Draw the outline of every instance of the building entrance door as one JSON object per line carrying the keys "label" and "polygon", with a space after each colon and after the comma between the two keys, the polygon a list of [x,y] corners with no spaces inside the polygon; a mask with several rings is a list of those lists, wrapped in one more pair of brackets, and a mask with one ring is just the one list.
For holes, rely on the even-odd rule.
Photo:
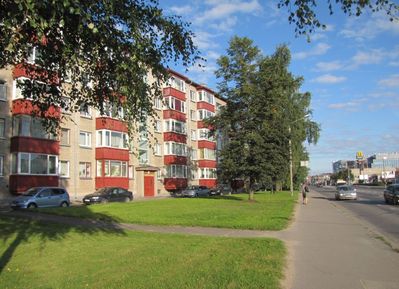
{"label": "building entrance door", "polygon": [[144,177],[144,196],[147,197],[153,197],[155,194],[155,190],[154,175],[152,174],[145,174]]}

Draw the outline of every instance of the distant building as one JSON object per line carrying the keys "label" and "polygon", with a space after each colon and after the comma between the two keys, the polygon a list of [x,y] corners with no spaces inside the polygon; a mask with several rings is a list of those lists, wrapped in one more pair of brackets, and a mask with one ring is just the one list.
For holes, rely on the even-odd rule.
{"label": "distant building", "polygon": [[373,168],[388,169],[388,168],[393,169],[399,168],[399,152],[392,152],[390,153],[377,153],[367,158],[367,160],[369,167]]}
{"label": "distant building", "polygon": [[335,162],[333,162],[333,173],[337,173],[341,171],[349,169],[353,169],[357,167],[357,165],[356,161],[352,160],[339,160]]}

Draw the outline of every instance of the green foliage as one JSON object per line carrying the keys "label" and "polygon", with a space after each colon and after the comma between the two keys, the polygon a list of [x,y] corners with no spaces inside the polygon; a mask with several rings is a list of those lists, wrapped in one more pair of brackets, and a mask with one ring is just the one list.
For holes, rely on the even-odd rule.
{"label": "green foliage", "polygon": [[348,174],[351,181],[354,181],[354,176],[350,169],[348,173],[348,169],[344,169],[346,170],[342,170],[336,173],[332,174],[330,178],[335,182],[339,179],[341,179],[347,181],[348,179]]}
{"label": "green foliage", "polygon": [[[287,7],[289,14],[288,19],[289,23],[295,25],[295,31],[297,35],[310,34],[314,32],[318,28],[326,29],[326,25],[321,22],[316,14],[317,1],[313,0],[280,0],[278,4],[278,8]],[[333,4],[337,5],[340,7],[337,9],[342,11],[349,16],[360,16],[367,10],[373,12],[383,11],[391,21],[398,21],[399,5],[393,1],[389,0],[327,0],[328,10],[330,14],[334,13]]]}
{"label": "green foliage", "polygon": [[[52,106],[60,107],[67,112],[77,111],[82,106],[91,106],[103,113],[106,108],[106,102],[110,102],[115,107],[124,109],[124,119],[130,124],[152,115],[153,97],[161,97],[161,84],[168,76],[166,67],[169,61],[180,61],[186,66],[192,64],[198,56],[198,52],[192,41],[193,34],[188,27],[188,23],[183,22],[177,17],[168,17],[164,15],[156,0],[115,0],[111,1],[87,0],[65,0],[61,1],[47,0],[36,1],[30,0],[1,0],[0,5],[0,68],[25,63],[33,47],[39,49],[41,57],[36,60],[35,65],[24,65],[31,79],[47,84],[34,87],[28,82],[19,83],[25,97],[31,98],[33,103],[40,108],[39,117]],[[58,119],[46,117],[46,124],[54,129],[58,126]]]}
{"label": "green foliage", "polygon": [[[284,45],[277,48],[274,54],[270,56],[263,56],[258,48],[247,38],[234,37],[231,41],[226,56],[222,56],[218,61],[219,67],[215,75],[220,78],[219,87],[220,95],[227,99],[227,104],[220,113],[208,122],[229,139],[220,154],[219,177],[226,182],[239,178],[246,180],[250,188],[256,183],[261,184],[266,187],[274,186],[279,182],[284,182],[287,178],[289,166],[289,139],[292,143],[293,158],[295,165],[295,171],[298,171],[300,160],[307,160],[307,154],[302,143],[306,140],[310,143],[317,143],[320,128],[318,124],[309,120],[304,116],[312,113],[309,109],[310,101],[310,94],[298,92],[304,79],[292,75],[288,69],[290,62],[290,50]],[[297,175],[298,182],[303,181]]]}

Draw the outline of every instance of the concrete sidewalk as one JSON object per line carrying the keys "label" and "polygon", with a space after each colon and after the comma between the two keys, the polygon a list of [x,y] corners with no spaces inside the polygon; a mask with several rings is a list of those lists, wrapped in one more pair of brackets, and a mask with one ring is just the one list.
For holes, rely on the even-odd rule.
{"label": "concrete sidewalk", "polygon": [[325,198],[319,193],[312,191],[309,195],[308,205],[299,204],[297,210],[294,223],[286,230],[282,232],[281,237],[286,243],[289,251],[288,267],[284,287],[288,289],[393,289],[399,288],[399,253],[394,251],[363,223],[352,215],[348,211]]}

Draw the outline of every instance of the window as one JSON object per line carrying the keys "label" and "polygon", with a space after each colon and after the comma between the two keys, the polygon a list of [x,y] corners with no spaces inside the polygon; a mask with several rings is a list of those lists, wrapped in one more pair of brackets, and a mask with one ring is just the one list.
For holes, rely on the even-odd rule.
{"label": "window", "polygon": [[197,179],[197,173],[196,169],[190,169],[191,177],[192,181],[193,180]]}
{"label": "window", "polygon": [[195,110],[190,110],[190,119],[193,121],[197,120],[196,119],[196,114]]}
{"label": "window", "polygon": [[37,47],[31,47],[28,55],[27,62],[30,63],[34,64],[40,62],[42,54],[41,53],[39,48]]}
{"label": "window", "polygon": [[157,143],[155,143],[154,148],[154,154],[158,156],[161,156],[161,144]]}
{"label": "window", "polygon": [[185,101],[183,101],[179,99],[169,96],[170,97],[165,97],[166,103],[168,109],[172,109],[180,112],[185,113],[186,109],[186,106]]}
{"label": "window", "polygon": [[57,175],[57,169],[58,157],[54,155],[39,154],[31,153],[13,153],[11,157],[12,157],[11,163],[12,163],[11,169],[13,174],[25,174],[48,175]]}
{"label": "window", "polygon": [[191,101],[196,102],[196,92],[192,90],[190,90],[190,97]]}
{"label": "window", "polygon": [[191,140],[195,141],[196,139],[197,141],[197,134],[196,130],[191,130]]}
{"label": "window", "polygon": [[97,133],[96,146],[99,147],[108,147],[124,149],[129,149],[129,147],[128,134],[120,132],[105,130],[98,130]]}
{"label": "window", "polygon": [[156,174],[157,174],[157,179],[160,180],[162,179],[162,171],[160,170],[158,170]]}
{"label": "window", "polygon": [[104,111],[103,116],[107,116],[111,118],[119,119],[123,119],[124,115],[124,111],[123,107],[117,107],[117,105],[116,104],[112,104],[108,102],[109,103],[104,103]]}
{"label": "window", "polygon": [[82,147],[91,147],[91,133],[83,131],[80,131],[79,140],[79,145]]}
{"label": "window", "polygon": [[169,79],[168,84],[168,86],[170,86],[174,88],[183,92],[185,92],[185,82],[182,80],[174,76],[173,76]]}
{"label": "window", "polygon": [[101,160],[97,160],[96,163],[96,176],[98,177],[102,177],[103,175],[102,171],[102,167],[103,161]]}
{"label": "window", "polygon": [[210,133],[209,129],[198,129],[198,140],[205,140],[214,141],[213,135],[212,137],[210,134]]}
{"label": "window", "polygon": [[197,160],[197,149],[191,149],[190,152],[190,159],[193,160]]}
{"label": "window", "polygon": [[174,155],[183,156],[187,156],[187,148],[185,144],[181,143],[169,142],[165,142],[165,155]]}
{"label": "window", "polygon": [[5,120],[4,118],[0,118],[0,138],[4,138],[5,136]]}
{"label": "window", "polygon": [[82,180],[83,179],[91,178],[91,163],[89,162],[79,162],[79,176]]}
{"label": "window", "polygon": [[105,160],[104,163],[104,176],[109,177],[125,177],[129,176],[126,174],[128,173],[127,168],[127,162],[122,161],[110,160]]}
{"label": "window", "polygon": [[0,100],[2,101],[6,101],[7,99],[7,86],[5,81],[0,80]]}
{"label": "window", "polygon": [[167,166],[166,167],[166,177],[169,178],[187,178],[187,166],[181,165],[169,165]]}
{"label": "window", "polygon": [[162,108],[162,98],[158,97],[155,97],[154,100],[154,105],[155,109],[161,110]]}
{"label": "window", "polygon": [[199,111],[198,109],[198,120],[201,120],[214,116],[214,113],[208,110],[204,109],[200,109]]}
{"label": "window", "polygon": [[62,178],[68,178],[69,176],[69,161],[62,160],[60,161],[59,162],[59,176]]}
{"label": "window", "polygon": [[61,128],[60,143],[60,145],[66,145],[66,146],[70,145],[70,130],[65,128]]}
{"label": "window", "polygon": [[214,168],[200,168],[199,171],[199,178],[202,179],[216,179],[216,169]]}
{"label": "window", "polygon": [[131,165],[129,165],[128,169],[128,173],[129,179],[134,179],[134,167]]}
{"label": "window", "polygon": [[214,95],[206,91],[200,91],[198,94],[198,100],[201,101],[207,102],[211,104],[215,104]]}
{"label": "window", "polygon": [[199,150],[199,159],[216,160],[216,151],[211,149],[206,148],[202,148],[200,149]]}
{"label": "window", "polygon": [[162,122],[160,120],[156,120],[155,123],[155,132],[162,132]]}
{"label": "window", "polygon": [[26,115],[14,115],[13,118],[13,136],[23,136],[53,140],[56,139],[54,135],[47,132],[40,118],[37,118]]}
{"label": "window", "polygon": [[170,120],[165,120],[165,122],[164,131],[169,132],[175,132],[181,134],[186,134],[186,123],[178,121],[173,119],[168,119]]}
{"label": "window", "polygon": [[0,155],[0,176],[4,176],[4,156],[2,155]]}
{"label": "window", "polygon": [[80,110],[80,116],[87,118],[91,118],[92,116],[91,108],[86,104],[81,104],[80,107],[79,112]]}

